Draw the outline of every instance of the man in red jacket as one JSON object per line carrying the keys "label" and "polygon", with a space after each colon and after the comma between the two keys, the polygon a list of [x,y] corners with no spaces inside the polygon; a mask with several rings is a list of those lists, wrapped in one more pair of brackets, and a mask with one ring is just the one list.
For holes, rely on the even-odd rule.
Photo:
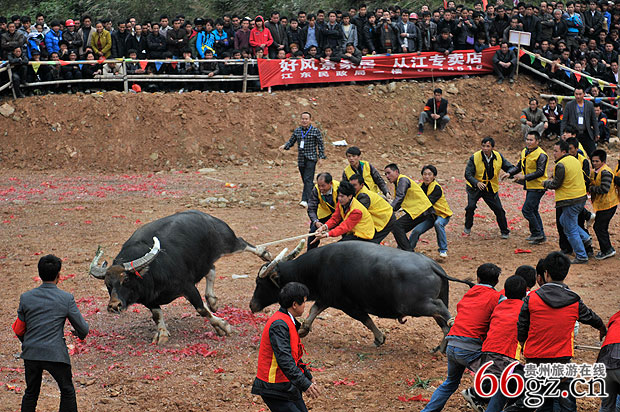
{"label": "man in red jacket", "polygon": [[607,334],[603,343],[596,362],[605,364],[606,368],[605,388],[608,394],[607,398],[602,398],[601,408],[599,412],[616,412],[616,408],[617,398],[620,393],[620,310],[611,317],[607,327]]}
{"label": "man in red jacket", "polygon": [[457,315],[450,331],[446,337],[448,341],[446,352],[448,360],[447,378],[434,392],[429,402],[422,412],[437,412],[442,410],[449,397],[457,390],[464,371],[473,362],[480,357],[483,342],[487,334],[492,314],[502,295],[494,289],[502,269],[492,263],[485,263],[477,268],[477,284],[466,293],[457,305]]}
{"label": "man in red jacket", "polygon": [[301,325],[295,318],[303,315],[306,301],[309,295],[309,290],[305,285],[295,282],[286,284],[281,290],[279,296],[280,309],[268,320],[262,333],[259,354],[257,375],[254,381],[251,392],[262,397],[266,404],[272,412],[308,412],[301,393],[305,391],[313,400],[321,394],[310,372],[301,359],[304,349],[297,331]]}
{"label": "man in red jacket", "polygon": [[[569,257],[560,252],[552,252],[545,258],[544,267],[544,279],[546,283],[526,297],[520,312],[517,327],[517,337],[528,363],[542,364],[555,363],[570,363],[574,351],[573,342],[574,327],[576,321],[587,324],[599,330],[601,341],[606,333],[606,328],[600,317],[585,305],[579,296],[568,287],[564,282],[571,265]],[[576,411],[576,398],[569,396],[555,399],[559,404],[561,410]],[[568,390],[571,381],[567,379],[560,384],[559,391]],[[547,398],[541,408],[549,408],[554,402],[554,398]],[[518,401],[514,408],[519,408]],[[506,411],[513,409],[507,407]]]}

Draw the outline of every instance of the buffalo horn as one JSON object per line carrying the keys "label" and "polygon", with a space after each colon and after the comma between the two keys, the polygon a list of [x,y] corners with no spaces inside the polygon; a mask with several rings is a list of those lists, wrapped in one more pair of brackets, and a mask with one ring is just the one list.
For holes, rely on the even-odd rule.
{"label": "buffalo horn", "polygon": [[153,246],[147,254],[137,259],[127,263],[124,263],[123,266],[126,271],[137,271],[141,269],[151,263],[160,251],[160,243],[157,237],[153,237],[153,242],[154,242]]}
{"label": "buffalo horn", "polygon": [[272,261],[266,266],[261,269],[259,273],[259,277],[262,278],[266,277],[275,267],[283,258],[288,251],[288,248],[285,248],[279,253],[273,261]]}
{"label": "buffalo horn", "polygon": [[98,279],[104,279],[107,270],[105,261],[102,266],[98,266],[98,261],[102,256],[104,252],[100,245],[98,247],[97,252],[90,265],[89,270],[89,274]]}
{"label": "buffalo horn", "polygon": [[305,244],[306,240],[302,239],[294,250],[289,254],[282,259],[282,261],[287,261],[295,259],[295,258],[302,250]]}

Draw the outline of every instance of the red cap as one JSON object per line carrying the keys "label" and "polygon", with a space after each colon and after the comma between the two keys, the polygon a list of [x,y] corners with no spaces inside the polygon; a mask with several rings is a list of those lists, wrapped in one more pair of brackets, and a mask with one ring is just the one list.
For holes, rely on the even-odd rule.
{"label": "red cap", "polygon": [[409,17],[411,19],[418,19],[418,15],[415,13],[411,13]]}
{"label": "red cap", "polygon": [[65,26],[67,27],[71,26],[75,26],[75,24],[73,20],[72,19],[68,19],[67,21],[66,19]]}

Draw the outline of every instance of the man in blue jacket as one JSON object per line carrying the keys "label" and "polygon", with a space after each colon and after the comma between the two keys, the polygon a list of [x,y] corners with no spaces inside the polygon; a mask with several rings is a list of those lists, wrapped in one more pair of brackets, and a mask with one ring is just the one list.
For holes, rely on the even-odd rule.
{"label": "man in blue jacket", "polygon": [[13,326],[14,332],[22,342],[22,356],[25,366],[25,377],[27,386],[22,401],[21,412],[35,412],[40,390],[43,370],[47,370],[57,382],[61,391],[60,410],[64,412],[77,412],[76,395],[72,380],[71,364],[64,337],[64,325],[67,318],[74,329],[73,334],[83,340],[89,332],[89,327],[79,311],[72,294],[59,289],[57,285],[62,264],[60,259],[53,255],[46,255],[39,260],[38,266],[39,276],[43,282],[42,285],[21,295],[18,311],[18,317]]}

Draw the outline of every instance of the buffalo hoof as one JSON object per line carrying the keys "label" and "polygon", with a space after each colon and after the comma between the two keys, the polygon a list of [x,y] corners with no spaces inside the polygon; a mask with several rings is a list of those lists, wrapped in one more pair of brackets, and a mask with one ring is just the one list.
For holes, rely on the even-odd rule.
{"label": "buffalo hoof", "polygon": [[380,339],[379,339],[375,337],[374,343],[376,347],[379,347],[384,344],[386,340],[386,336],[384,334],[382,335],[381,335]]}
{"label": "buffalo hoof", "polygon": [[403,317],[400,317],[397,319],[400,324],[405,324],[407,321],[408,320]]}
{"label": "buffalo hoof", "polygon": [[257,247],[256,250],[259,257],[263,260],[267,262],[271,262],[273,259],[269,251],[265,250],[267,249],[263,247]]}
{"label": "buffalo hoof", "polygon": [[232,329],[230,325],[225,321],[221,319],[214,317],[212,319],[212,324],[218,336],[228,336],[232,333]]}
{"label": "buffalo hoof", "polygon": [[170,336],[170,335],[167,329],[159,329],[157,333],[154,336],[152,343],[157,344],[165,344],[168,340]]}
{"label": "buffalo hoof", "polygon": [[309,334],[310,330],[310,329],[305,327],[302,325],[298,331],[298,334],[300,338],[306,337]]}
{"label": "buffalo hoof", "polygon": [[211,312],[217,312],[218,306],[217,307],[218,298],[214,296],[208,296],[206,297],[208,306]]}

